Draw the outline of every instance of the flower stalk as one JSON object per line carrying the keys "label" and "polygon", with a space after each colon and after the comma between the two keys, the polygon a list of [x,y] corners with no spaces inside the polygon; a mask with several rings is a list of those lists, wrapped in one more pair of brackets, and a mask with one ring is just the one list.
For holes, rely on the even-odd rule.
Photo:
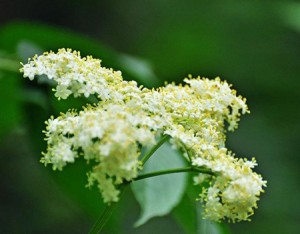
{"label": "flower stalk", "polygon": [[101,215],[92,227],[89,232],[89,234],[95,234],[100,233],[100,232],[110,217],[113,211],[114,206],[115,208],[116,203],[112,203],[108,205],[107,205],[105,209]]}
{"label": "flower stalk", "polygon": [[139,175],[138,177],[133,180],[134,181],[136,181],[149,178],[158,176],[163,175],[176,173],[189,172],[193,172],[202,173],[210,175],[215,175],[213,172],[207,169],[191,167],[185,167],[183,168],[179,168],[169,169],[152,172]]}
{"label": "flower stalk", "polygon": [[141,160],[142,167],[144,165],[157,149],[167,141],[170,139],[170,136],[166,135],[162,137],[161,140],[150,149]]}

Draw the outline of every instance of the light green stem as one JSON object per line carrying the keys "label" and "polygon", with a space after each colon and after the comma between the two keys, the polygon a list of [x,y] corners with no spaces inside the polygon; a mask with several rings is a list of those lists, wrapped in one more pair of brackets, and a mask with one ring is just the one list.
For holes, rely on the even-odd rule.
{"label": "light green stem", "polygon": [[[92,227],[89,232],[89,234],[96,234],[100,233],[106,223],[109,219],[113,211],[113,210],[117,204],[117,202],[113,202],[109,204],[108,204],[103,212],[97,220]],[[124,193],[124,191],[126,187],[126,185],[130,183],[131,182],[126,182],[122,184],[120,184],[118,188],[120,192],[119,197],[121,197]]]}
{"label": "light green stem", "polygon": [[170,136],[166,135],[164,136],[163,136],[159,142],[154,146],[150,149],[150,151],[146,153],[146,154],[142,159],[141,161],[142,165],[143,166],[146,162],[153,154],[158,148],[168,140],[170,139]]}
{"label": "light green stem", "polygon": [[188,157],[190,163],[192,163],[192,157],[191,157],[187,148],[185,144],[183,143],[182,142],[183,146],[184,150],[185,150]]}
{"label": "light green stem", "polygon": [[138,177],[133,180],[136,181],[148,178],[162,175],[175,173],[188,172],[195,172],[207,174],[211,175],[215,175],[213,172],[207,169],[201,168],[190,167],[187,167],[183,168],[177,168],[164,170],[147,173],[139,175]]}
{"label": "light green stem", "polygon": [[94,224],[89,232],[89,234],[96,234],[100,233],[100,232],[110,217],[113,211],[114,205],[115,207],[116,202],[114,202],[109,205],[107,205],[104,211],[98,219],[95,224]]}

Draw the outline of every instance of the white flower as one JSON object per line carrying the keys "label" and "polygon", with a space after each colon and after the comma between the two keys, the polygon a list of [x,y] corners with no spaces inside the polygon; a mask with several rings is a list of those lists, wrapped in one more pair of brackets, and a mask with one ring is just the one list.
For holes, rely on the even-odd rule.
{"label": "white flower", "polygon": [[95,166],[89,174],[88,185],[96,182],[105,202],[113,202],[118,201],[119,191],[117,186],[125,181],[131,181],[137,177],[140,166],[139,159],[141,148],[155,144],[156,136],[163,134],[169,135],[174,148],[181,149],[184,153],[186,159],[190,160],[193,167],[209,169],[215,176],[199,175],[194,178],[194,183],[198,185],[205,181],[210,180],[208,189],[203,189],[200,195],[201,200],[204,204],[205,217],[217,221],[228,219],[233,221],[248,220],[254,209],[266,183],[261,176],[252,171],[257,164],[254,158],[250,161],[239,159],[225,147],[226,137],[226,124],[231,132],[237,128],[241,115],[248,112],[246,100],[237,94],[226,81],[221,81],[219,77],[212,80],[199,77],[195,78],[189,77],[184,80],[185,84],[176,85],[172,83],[160,88],[151,90],[137,86],[136,81],[124,81],[121,72],[102,67],[101,61],[90,56],[82,58],[79,52],[64,49],[60,49],[57,53],[50,52],[33,58],[21,68],[22,73],[32,81],[36,75],[45,75],[56,82],[55,94],[56,98],[67,99],[72,93],[74,97],[95,95],[99,99],[99,103],[94,106],[85,106],[80,112],[70,111],[56,118],[52,117],[46,122],[47,126],[45,131],[48,148],[42,160],[45,164],[52,163],[54,169],[61,169],[68,163],[74,162],[77,157],[83,157],[86,161],[94,160]]}

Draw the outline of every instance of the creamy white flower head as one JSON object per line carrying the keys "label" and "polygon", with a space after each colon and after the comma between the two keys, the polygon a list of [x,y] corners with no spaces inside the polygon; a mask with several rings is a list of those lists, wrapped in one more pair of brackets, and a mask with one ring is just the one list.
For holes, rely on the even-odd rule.
{"label": "creamy white flower head", "polygon": [[[216,176],[212,177],[211,183],[213,188],[219,191],[212,196],[206,189],[200,195],[201,199],[204,203],[205,211],[205,217],[206,217],[212,220],[218,221],[222,219],[228,219],[232,221],[250,220],[249,218],[254,212],[254,208],[257,208],[257,202],[261,193],[265,191],[263,189],[266,185],[266,181],[263,180],[261,176],[252,171],[252,168],[254,164],[254,160],[251,162],[240,159],[238,160],[232,156],[230,152],[219,152],[219,159],[206,164],[205,166],[212,169],[212,171],[216,172]],[[196,157],[193,165],[198,165],[199,161]]]}
{"label": "creamy white flower head", "polygon": [[155,144],[155,138],[156,132],[149,126],[143,123],[147,116],[141,112],[134,116],[135,110],[128,111],[126,105],[108,104],[104,106],[101,105],[93,107],[89,106],[78,113],[74,112],[69,112],[55,119],[49,119],[47,123],[46,139],[48,143],[48,149],[43,158],[44,163],[52,163],[54,169],[62,169],[68,162],[74,162],[75,158],[79,157],[78,152],[80,152],[87,161],[94,160],[97,164],[90,174],[90,182],[97,181],[103,196],[106,202],[117,201],[117,196],[109,197],[107,194],[112,194],[117,195],[119,192],[108,193],[107,190],[116,189],[116,185],[122,183],[124,180],[129,181],[136,177],[139,166],[138,158],[140,154],[140,146],[147,146]]}
{"label": "creamy white flower head", "polygon": [[68,49],[60,49],[57,53],[47,52],[40,56],[36,56],[26,64],[25,64],[21,70],[24,74],[24,77],[28,77],[32,81],[36,75],[47,75],[48,78],[55,80],[57,84],[55,96],[59,98],[66,99],[71,93],[76,97],[84,95],[86,97],[95,94],[103,100],[109,99],[110,89],[109,83],[112,85],[121,81],[122,81],[121,72],[101,67],[101,61],[90,56],[82,58],[81,57],[79,52]]}
{"label": "creamy white flower head", "polygon": [[36,75],[47,75],[49,79],[56,81],[55,96],[62,99],[67,99],[72,93],[75,97],[95,95],[100,101],[94,106],[86,106],[80,112],[70,111],[56,118],[52,117],[47,121],[47,127],[45,132],[48,148],[42,160],[46,164],[53,164],[53,169],[61,169],[68,163],[73,163],[79,156],[88,161],[93,161],[95,165],[88,174],[88,186],[97,183],[105,202],[118,202],[119,191],[118,186],[125,181],[131,181],[138,176],[138,170],[141,169],[139,159],[141,147],[155,144],[156,136],[164,134],[172,137],[171,142],[175,148],[183,150],[192,167],[208,169],[215,176],[199,175],[194,178],[195,185],[200,185],[205,181],[209,181],[209,188],[202,190],[200,197],[204,205],[205,217],[217,221],[224,219],[234,221],[248,220],[257,206],[257,202],[266,184],[261,176],[252,171],[257,164],[254,158],[250,161],[236,158],[225,146],[226,136],[226,124],[231,132],[237,128],[241,115],[249,112],[245,99],[237,95],[235,90],[228,83],[217,78],[210,80],[206,78],[194,78],[190,76],[184,80],[185,84],[168,84],[161,88],[150,90],[142,87],[138,87],[135,81],[124,81],[121,72],[102,67],[99,60],[90,56],[82,58],[79,52],[61,49],[56,53],[52,52],[37,56],[24,65],[21,71],[32,81]]}

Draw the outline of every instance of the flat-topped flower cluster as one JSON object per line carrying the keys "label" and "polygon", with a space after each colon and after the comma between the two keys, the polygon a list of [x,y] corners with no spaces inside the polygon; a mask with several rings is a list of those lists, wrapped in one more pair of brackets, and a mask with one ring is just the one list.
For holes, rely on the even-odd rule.
{"label": "flat-topped flower cluster", "polygon": [[218,221],[226,218],[233,221],[248,220],[254,209],[266,183],[261,176],[252,171],[253,167],[257,165],[255,160],[238,159],[225,146],[226,134],[226,126],[231,131],[237,128],[240,116],[248,112],[246,100],[237,94],[226,81],[222,81],[218,78],[211,80],[199,77],[195,78],[189,77],[184,80],[185,84],[168,84],[163,87],[151,90],[137,85],[136,81],[124,81],[120,71],[114,71],[101,66],[101,61],[90,57],[81,57],[79,52],[64,49],[60,49],[57,53],[50,52],[33,58],[21,69],[25,76],[32,80],[38,75],[45,75],[50,79],[56,81],[55,96],[60,99],[65,99],[72,94],[76,97],[95,95],[100,101],[94,105],[87,105],[79,112],[72,110],[56,118],[51,117],[47,122],[47,126],[45,131],[48,148],[42,160],[46,164],[52,164],[54,169],[61,169],[68,163],[74,162],[78,157],[82,157],[88,161],[92,160],[97,164],[89,174],[88,184],[97,183],[105,202],[117,202],[119,193],[118,186],[125,181],[131,181],[138,176],[138,171],[142,168],[139,159],[142,147],[148,147],[155,144],[159,136],[169,135],[174,146],[185,151],[184,157],[189,160],[192,167],[211,169],[215,176],[199,174],[195,179],[196,184],[200,184],[205,180],[210,180],[210,186],[202,191],[200,198],[205,207],[205,216],[212,220]]}

